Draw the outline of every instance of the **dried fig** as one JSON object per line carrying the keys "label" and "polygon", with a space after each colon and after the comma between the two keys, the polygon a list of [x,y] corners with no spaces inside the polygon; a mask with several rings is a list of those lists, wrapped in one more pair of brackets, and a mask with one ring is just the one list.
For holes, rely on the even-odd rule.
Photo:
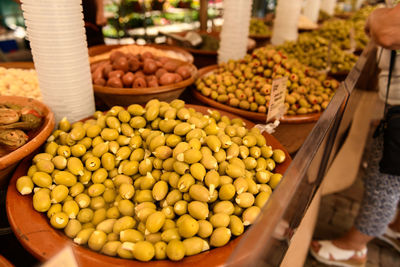
{"label": "dried fig", "polygon": [[152,59],[154,58],[152,53],[148,51],[147,51],[141,54],[141,56],[142,60],[144,61],[146,59]]}
{"label": "dried fig", "polygon": [[125,57],[125,54],[123,52],[119,51],[113,51],[112,53],[111,51],[110,57],[109,57],[111,61],[112,62],[113,62],[120,57]]}
{"label": "dried fig", "polygon": [[176,78],[176,77],[174,73],[167,73],[169,72],[165,73],[159,78],[159,83],[162,85],[166,85],[173,84],[175,82]]}
{"label": "dried fig", "polygon": [[147,87],[147,83],[144,77],[137,77],[134,81],[132,87],[133,88],[143,88]]}
{"label": "dried fig", "polygon": [[124,72],[120,70],[116,70],[112,71],[108,73],[108,77],[109,79],[113,77],[121,78],[124,74]]}
{"label": "dried fig", "polygon": [[118,57],[113,63],[112,67],[116,70],[122,70],[123,72],[127,72],[129,70],[129,66],[128,61],[126,57]]}
{"label": "dried fig", "polygon": [[113,68],[111,64],[110,63],[106,63],[104,66],[103,71],[103,77],[110,77],[108,76],[111,71],[113,71]]}
{"label": "dried fig", "polygon": [[140,68],[141,64],[137,58],[135,57],[128,59],[129,69],[131,72],[135,72],[136,71]]}
{"label": "dried fig", "polygon": [[175,76],[175,83],[181,82],[183,80],[182,76],[176,73],[174,74]]}
{"label": "dried fig", "polygon": [[158,87],[159,86],[157,80],[150,80],[152,81],[148,81],[148,87]]}
{"label": "dried fig", "polygon": [[167,70],[163,68],[159,68],[156,72],[155,74],[158,79],[165,73],[167,73]]}
{"label": "dried fig", "polygon": [[156,72],[157,68],[157,66],[154,60],[150,59],[146,59],[144,62],[143,68],[143,72],[146,74],[152,74]]}
{"label": "dried fig", "polygon": [[133,83],[135,77],[133,73],[131,72],[127,72],[126,74],[122,76],[122,81],[124,85],[124,87],[131,87]]}
{"label": "dried fig", "polygon": [[104,86],[106,83],[105,79],[101,78],[98,78],[94,80],[94,84],[97,85]]}
{"label": "dried fig", "polygon": [[107,82],[107,86],[117,88],[122,88],[123,86],[121,79],[118,77],[114,76],[114,77],[109,78]]}
{"label": "dried fig", "polygon": [[176,69],[176,73],[180,75],[183,79],[188,79],[191,75],[189,68],[186,66],[181,66]]}
{"label": "dried fig", "polygon": [[168,71],[171,72],[175,72],[176,68],[177,70],[178,65],[177,63],[171,60],[169,61],[167,61],[164,65],[163,67]]}

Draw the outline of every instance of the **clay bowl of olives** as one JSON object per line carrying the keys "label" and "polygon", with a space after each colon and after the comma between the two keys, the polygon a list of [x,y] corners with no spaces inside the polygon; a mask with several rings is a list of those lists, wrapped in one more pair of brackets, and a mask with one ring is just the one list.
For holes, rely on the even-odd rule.
{"label": "clay bowl of olives", "polygon": [[[67,246],[71,247],[75,256],[78,265],[82,267],[89,266],[153,266],[157,267],[176,266],[197,266],[201,267],[218,266],[223,265],[240,241],[240,236],[234,239],[222,247],[214,248],[196,255],[186,257],[179,261],[175,262],[167,260],[153,260],[149,262],[143,262],[107,256],[93,251],[85,247],[76,244],[64,234],[62,230],[57,230],[51,226],[45,213],[40,213],[34,210],[32,206],[32,196],[26,196],[22,195],[17,191],[16,184],[17,178],[21,176],[26,175],[34,154],[23,160],[16,170],[7,191],[6,210],[11,227],[16,236],[23,246],[34,256],[41,261],[49,260],[53,256]],[[263,134],[267,142],[274,149],[279,149],[283,150],[286,156],[286,160],[275,168],[276,172],[283,174],[291,163],[291,159],[287,152],[279,142],[274,137],[264,132]],[[187,108],[192,108],[204,114],[208,114],[209,108],[201,106],[191,105],[186,105]],[[228,112],[220,111],[220,115],[225,115],[231,119],[238,117]],[[252,128],[255,124],[247,120],[243,119],[248,129]]]}
{"label": "clay bowl of olives", "polygon": [[157,57],[148,52],[139,55],[127,54],[118,51],[110,54],[109,59],[98,62],[91,63],[93,86],[95,95],[101,99],[107,106],[111,107],[115,105],[127,106],[133,103],[143,104],[152,99],[156,98],[162,101],[171,101],[179,97],[186,87],[193,83],[197,75],[197,69],[193,64],[170,58],[164,57]]}
{"label": "clay bowl of olives", "polygon": [[[41,126],[35,129],[28,131],[24,131],[28,138],[26,143],[20,147],[14,150],[10,149],[11,148],[0,144],[0,187],[5,185],[10,177],[10,173],[14,170],[17,164],[24,158],[41,146],[46,140],[53,130],[55,123],[54,115],[46,105],[39,101],[31,98],[15,96],[1,96],[0,104],[13,104],[24,107],[31,107],[38,110],[41,114],[42,118]],[[2,132],[1,128],[0,132]]]}
{"label": "clay bowl of olives", "polygon": [[[267,113],[255,112],[234,107],[224,103],[219,102],[211,98],[204,95],[199,91],[195,88],[192,88],[192,92],[195,98],[204,103],[212,107],[226,111],[230,113],[236,114],[252,121],[261,123],[265,123],[267,118]],[[317,113],[293,115],[285,115],[280,121],[285,124],[299,124],[315,122],[320,118],[321,112]],[[199,79],[208,75],[218,68],[218,65],[211,65],[213,66],[206,67],[199,70],[198,75]]]}

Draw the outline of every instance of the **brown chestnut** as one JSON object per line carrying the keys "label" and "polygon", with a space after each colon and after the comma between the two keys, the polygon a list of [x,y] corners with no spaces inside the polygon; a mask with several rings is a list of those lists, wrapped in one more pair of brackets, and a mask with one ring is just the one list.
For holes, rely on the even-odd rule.
{"label": "brown chestnut", "polygon": [[125,57],[125,54],[123,52],[119,51],[113,51],[112,53],[111,51],[110,57],[109,57],[112,62],[114,62],[117,58],[121,57]]}
{"label": "brown chestnut", "polygon": [[100,78],[103,78],[102,68],[99,68],[95,70],[92,74],[92,79],[93,81]]}
{"label": "brown chestnut", "polygon": [[173,84],[175,82],[176,78],[176,77],[174,73],[167,73],[169,72],[165,73],[159,78],[159,83],[162,85],[166,85]]}
{"label": "brown chestnut", "polygon": [[113,77],[121,78],[124,74],[125,73],[121,70],[116,70],[112,71],[108,73],[108,77],[109,79]]}
{"label": "brown chestnut", "polygon": [[176,73],[175,74],[175,83],[181,82],[183,80],[182,76]]}
{"label": "brown chestnut", "polygon": [[159,68],[156,72],[155,74],[158,79],[165,73],[167,73],[167,70],[163,68]]}
{"label": "brown chestnut", "polygon": [[103,71],[103,76],[106,77],[110,77],[108,76],[111,71],[113,71],[113,68],[111,64],[110,63],[106,63],[104,66]]}
{"label": "brown chestnut", "polygon": [[134,74],[132,72],[128,72],[122,76],[122,81],[124,85],[124,87],[131,87],[135,78]]}
{"label": "brown chestnut", "polygon": [[163,64],[164,64],[171,60],[170,58],[166,57],[161,57],[157,60],[160,62]]}
{"label": "brown chestnut", "polygon": [[148,87],[158,87],[159,86],[157,80],[150,80],[152,81],[148,81]]}
{"label": "brown chestnut", "polygon": [[140,55],[143,61],[146,59],[152,59],[154,58],[152,53],[148,51],[145,52]]}
{"label": "brown chestnut", "polygon": [[174,72],[177,69],[178,65],[177,63],[171,60],[169,61],[168,61],[165,63],[163,67],[168,71],[170,72]]}
{"label": "brown chestnut", "polygon": [[110,78],[109,78],[107,82],[107,86],[117,88],[122,88],[123,86],[121,79],[117,77],[112,77]]}
{"label": "brown chestnut", "polygon": [[141,64],[137,58],[135,57],[133,57],[128,60],[129,69],[131,72],[135,72],[136,71],[140,68]]}
{"label": "brown chestnut", "polygon": [[134,81],[132,87],[133,88],[143,88],[147,87],[147,83],[144,77],[137,77]]}
{"label": "brown chestnut", "polygon": [[149,82],[153,80],[157,80],[156,81],[158,80],[156,76],[154,75],[150,75],[146,76],[146,81]]}
{"label": "brown chestnut", "polygon": [[127,72],[129,70],[129,66],[128,61],[126,58],[127,57],[118,57],[113,63],[113,69],[118,70],[122,70],[123,72]]}
{"label": "brown chestnut", "polygon": [[98,78],[94,80],[94,84],[97,85],[103,86],[107,83],[106,82],[103,78]]}
{"label": "brown chestnut", "polygon": [[157,66],[154,60],[150,59],[145,59],[143,66],[143,72],[146,74],[152,74],[156,72],[157,68]]}
{"label": "brown chestnut", "polygon": [[190,77],[191,75],[189,68],[186,66],[181,66],[176,69],[176,73],[180,75],[183,79],[186,79]]}

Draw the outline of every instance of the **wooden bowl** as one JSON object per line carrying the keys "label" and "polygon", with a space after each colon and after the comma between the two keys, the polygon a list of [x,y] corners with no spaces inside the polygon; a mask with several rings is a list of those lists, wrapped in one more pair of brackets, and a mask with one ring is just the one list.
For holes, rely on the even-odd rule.
{"label": "wooden bowl", "polygon": [[[221,103],[203,95],[199,91],[192,87],[192,92],[196,99],[208,105],[228,112],[233,113],[248,119],[256,122],[265,123],[267,118],[267,114],[263,113],[249,111],[234,107]],[[296,124],[315,122],[319,119],[321,113],[311,113],[313,114],[297,115],[286,115],[281,119],[281,123]],[[212,66],[206,67],[199,70],[198,75],[199,79],[209,74],[219,67],[217,64]]]}
{"label": "wooden bowl", "polygon": [[145,104],[150,100],[156,98],[161,101],[165,101],[169,102],[173,100],[178,98],[185,89],[194,82],[197,77],[197,68],[193,64],[189,63],[183,63],[181,60],[180,63],[186,65],[190,68],[191,72],[191,77],[187,79],[177,83],[169,85],[156,87],[140,88],[117,88],[109,87],[105,86],[93,85],[95,96],[99,97],[107,106],[111,108],[112,106],[117,105],[127,106],[134,103],[141,104]]}
{"label": "wooden bowl", "polygon": [[10,172],[12,172],[21,159],[25,158],[27,156],[43,144],[46,140],[53,130],[55,123],[54,115],[48,107],[40,101],[30,98],[14,96],[1,96],[0,100],[0,104],[8,103],[15,104],[22,106],[31,106],[37,108],[43,115],[43,120],[42,125],[38,128],[34,130],[28,132],[29,140],[26,144],[19,148],[5,155],[0,157],[0,187],[7,183],[9,176]]}
{"label": "wooden bowl", "polygon": [[[25,175],[30,165],[32,156],[25,159],[18,167],[8,187],[6,203],[6,209],[10,225],[16,236],[24,247],[40,261],[46,261],[66,246],[71,245],[79,266],[83,267],[92,266],[102,267],[115,266],[152,266],[156,267],[179,266],[196,266],[200,267],[221,266],[226,260],[240,241],[240,237],[233,240],[223,247],[213,249],[194,256],[186,257],[182,260],[178,262],[174,262],[167,260],[146,262],[142,262],[111,257],[92,251],[85,247],[77,245],[60,231],[50,226],[49,221],[45,213],[39,213],[32,208],[32,196],[24,196],[17,192],[15,184],[18,177]],[[264,133],[267,143],[274,148],[282,149],[285,153],[287,159],[283,164],[277,165],[276,171],[280,173],[284,173],[290,164],[291,160],[290,156],[280,143],[275,138],[268,134]],[[206,115],[208,107],[192,105],[187,105],[187,107],[192,107]],[[225,115],[231,118],[238,117],[230,113],[220,111],[221,115]],[[245,120],[243,120],[248,128],[254,127],[254,123]]]}
{"label": "wooden bowl", "polygon": [[[161,50],[172,51],[176,53],[180,54],[186,59],[185,61],[189,63],[193,63],[194,62],[194,58],[189,52],[182,48],[175,46],[169,45],[165,45],[149,44],[145,46],[147,46],[159,49]],[[114,49],[120,48],[127,45],[97,45],[95,46],[89,47],[88,50],[89,56],[91,60],[89,61],[99,61],[94,59],[95,57],[109,52]]]}

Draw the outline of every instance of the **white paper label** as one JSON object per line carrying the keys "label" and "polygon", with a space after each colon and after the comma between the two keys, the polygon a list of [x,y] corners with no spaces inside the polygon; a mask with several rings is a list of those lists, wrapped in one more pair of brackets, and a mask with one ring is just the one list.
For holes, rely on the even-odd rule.
{"label": "white paper label", "polygon": [[283,78],[274,79],[272,83],[272,86],[270,99],[267,116],[267,122],[268,122],[274,119],[278,119],[278,120],[283,116],[285,109],[284,103],[285,99],[287,83],[288,78],[286,77],[281,77]]}
{"label": "white paper label", "polygon": [[71,247],[67,246],[55,255],[42,265],[42,267],[78,267],[74,254]]}

